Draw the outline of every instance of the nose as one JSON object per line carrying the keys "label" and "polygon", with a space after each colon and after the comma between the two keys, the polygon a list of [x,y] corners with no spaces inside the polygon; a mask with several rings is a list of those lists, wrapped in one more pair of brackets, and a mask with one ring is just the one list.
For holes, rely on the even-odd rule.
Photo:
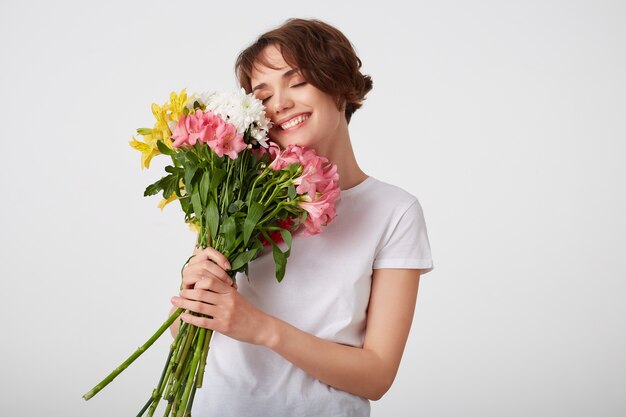
{"label": "nose", "polygon": [[286,110],[290,109],[294,105],[293,101],[289,95],[288,91],[276,91],[274,94],[274,98],[273,109],[275,114],[280,114]]}

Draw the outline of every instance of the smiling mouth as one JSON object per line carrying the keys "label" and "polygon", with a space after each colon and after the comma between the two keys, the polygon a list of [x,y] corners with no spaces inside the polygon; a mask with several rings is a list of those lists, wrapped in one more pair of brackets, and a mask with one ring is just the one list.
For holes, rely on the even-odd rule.
{"label": "smiling mouth", "polygon": [[289,120],[289,121],[279,125],[282,131],[283,130],[288,130],[293,128],[299,125],[305,121],[309,118],[309,114],[303,114]]}

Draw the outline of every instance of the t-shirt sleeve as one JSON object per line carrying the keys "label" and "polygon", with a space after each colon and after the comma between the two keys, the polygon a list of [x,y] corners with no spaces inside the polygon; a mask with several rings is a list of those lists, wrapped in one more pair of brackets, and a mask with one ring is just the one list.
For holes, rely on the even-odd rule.
{"label": "t-shirt sleeve", "polygon": [[421,269],[421,275],[431,271],[434,267],[432,259],[430,245],[423,213],[420,203],[416,198],[405,212],[391,222],[389,226],[390,231],[385,237],[379,250],[375,257],[373,265],[373,269],[393,268]]}

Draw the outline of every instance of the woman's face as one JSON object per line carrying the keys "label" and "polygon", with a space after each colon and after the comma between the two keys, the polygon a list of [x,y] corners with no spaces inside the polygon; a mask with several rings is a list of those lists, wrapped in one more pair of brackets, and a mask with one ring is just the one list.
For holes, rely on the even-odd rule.
{"label": "woman's face", "polygon": [[270,44],[263,52],[269,63],[277,69],[267,67],[257,62],[251,74],[251,81],[252,91],[258,99],[262,100],[266,108],[266,114],[274,124],[269,133],[270,138],[283,147],[293,144],[315,148],[322,155],[327,154],[333,140],[338,138],[347,124],[343,112],[339,110],[333,98],[307,82],[297,69],[290,66],[285,62],[279,49]]}

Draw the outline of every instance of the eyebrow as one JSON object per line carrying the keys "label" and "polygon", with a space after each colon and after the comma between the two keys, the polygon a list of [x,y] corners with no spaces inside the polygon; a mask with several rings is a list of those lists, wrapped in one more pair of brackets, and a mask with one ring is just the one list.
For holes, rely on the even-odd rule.
{"label": "eyebrow", "polygon": [[[299,68],[294,68],[290,70],[285,72],[282,76],[282,79],[286,79],[290,78],[293,74],[297,73],[300,71]],[[253,92],[259,89],[266,87],[267,85],[266,83],[262,83],[260,84],[259,84],[252,89],[252,93]]]}

